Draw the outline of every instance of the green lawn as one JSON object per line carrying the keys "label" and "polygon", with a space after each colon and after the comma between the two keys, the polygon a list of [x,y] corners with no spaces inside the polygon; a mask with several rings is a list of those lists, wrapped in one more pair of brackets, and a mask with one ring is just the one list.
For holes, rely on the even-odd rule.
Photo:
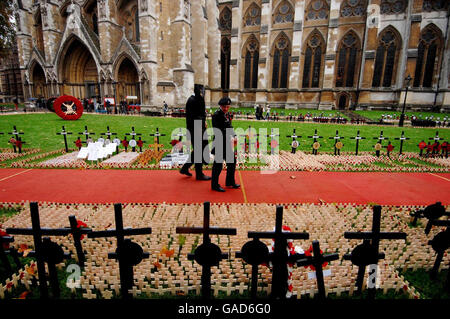
{"label": "green lawn", "polygon": [[[17,114],[0,116],[0,131],[6,135],[0,135],[0,148],[10,148],[8,141],[9,134],[12,130],[14,124],[18,130],[25,133],[22,139],[26,142],[24,148],[39,148],[46,152],[64,148],[64,142],[62,136],[57,134],[64,124],[67,131],[73,132],[73,135],[68,135],[69,147],[75,147],[74,142],[79,132],[84,131],[84,126],[88,126],[89,132],[95,132],[95,138],[98,138],[100,133],[106,132],[106,127],[109,126],[111,131],[117,133],[121,140],[133,125],[137,133],[141,133],[146,146],[154,141],[149,134],[154,133],[157,127],[161,133],[168,135],[161,137],[161,141],[166,147],[170,147],[170,132],[177,133],[179,127],[185,128],[185,118],[167,118],[136,116],[123,116],[84,114],[82,118],[76,121],[65,121],[61,119],[54,113],[40,114],[29,114]],[[313,135],[315,128],[323,139],[319,140],[321,144],[320,152],[334,152],[334,140],[328,138],[336,135],[336,129],[340,135],[345,137],[343,151],[355,152],[355,141],[348,138],[355,135],[359,129],[361,136],[368,138],[359,142],[359,151],[373,151],[373,147],[376,142],[374,138],[379,136],[381,129],[385,136],[390,138],[391,142],[395,146],[394,153],[399,150],[399,141],[393,139],[400,136],[403,130],[406,137],[412,138],[404,143],[403,150],[418,152],[417,144],[422,140],[428,141],[438,130],[441,137],[450,140],[450,129],[422,128],[388,126],[352,125],[328,124],[293,122],[278,122],[233,120],[233,127],[246,129],[250,126],[257,130],[266,129],[269,135],[271,128],[279,130],[281,150],[290,150],[291,138],[285,137],[292,134],[295,127],[297,135],[303,136],[299,139],[300,145],[299,150],[311,151],[312,139],[306,137]],[[208,124],[211,128],[211,120],[209,119]],[[383,145],[387,144],[386,140]]]}
{"label": "green lawn", "polygon": [[[399,116],[401,115],[401,111],[382,111],[375,110],[371,111],[354,111],[354,113],[361,115],[372,120],[376,121],[381,119],[382,115],[391,115],[394,117]],[[444,113],[422,112],[405,112],[405,115],[410,119],[412,115],[414,115],[418,118],[420,118],[424,119],[427,117],[433,116],[435,118],[440,118],[442,122],[445,117],[450,118],[450,114],[448,113]]]}
{"label": "green lawn", "polygon": [[[302,114],[304,117],[308,113],[314,116],[323,116],[334,117],[340,115],[340,116],[348,119],[348,117],[343,114],[338,110],[328,110],[306,109],[293,109],[275,108],[271,108],[271,114],[277,113],[282,116],[288,116],[289,114],[293,115],[297,115]],[[235,113],[241,112],[241,114],[245,114],[250,113],[251,115],[255,115],[255,111],[254,108],[244,107],[237,107],[239,108],[232,107],[229,112],[237,112]],[[217,107],[212,107],[210,112],[213,113],[219,108]],[[265,116],[265,112],[263,115]]]}

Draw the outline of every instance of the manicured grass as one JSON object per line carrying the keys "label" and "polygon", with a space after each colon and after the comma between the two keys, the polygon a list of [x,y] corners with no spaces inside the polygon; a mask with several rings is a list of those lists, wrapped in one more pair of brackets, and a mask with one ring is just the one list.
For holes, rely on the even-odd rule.
{"label": "manicured grass", "polygon": [[[381,119],[382,115],[392,115],[394,119],[395,117],[401,115],[401,111],[381,111],[376,110],[372,111],[354,111],[354,113],[361,115],[372,120],[377,121]],[[420,118],[425,119],[426,117],[430,118],[432,115],[435,119],[439,117],[442,122],[444,118],[445,117],[450,118],[450,113],[444,113],[422,112],[405,112],[405,115],[410,119],[412,115],[414,115],[418,118]]]}
{"label": "manicured grass", "polygon": [[[0,116],[0,131],[6,135],[0,135],[0,147],[11,147],[8,142],[9,137],[6,133],[11,132],[14,124],[18,130],[24,132],[23,139],[26,143],[24,148],[39,148],[43,151],[49,151],[64,148],[63,136],[57,134],[63,125],[73,135],[68,135],[68,143],[70,148],[75,147],[74,142],[79,132],[83,132],[86,125],[90,132],[95,132],[95,139],[99,138],[101,133],[105,132],[108,125],[111,131],[118,133],[118,138],[123,139],[126,133],[130,132],[133,125],[137,133],[142,133],[142,138],[145,142],[145,148],[154,142],[154,137],[148,136],[158,128],[160,132],[167,135],[160,138],[160,142],[164,144],[166,148],[170,148],[171,132],[174,138],[178,139],[175,135],[180,127],[185,129],[185,118],[168,118],[137,116],[123,116],[84,114],[81,119],[74,121],[64,121],[52,112],[46,114],[17,114]],[[341,152],[355,152],[355,141],[348,138],[355,136],[359,129],[360,135],[367,138],[359,142],[359,151],[374,151],[373,147],[381,131],[389,138],[395,148],[394,153],[399,150],[399,141],[393,139],[400,136],[403,130],[409,139],[404,144],[402,149],[406,152],[418,152],[418,143],[422,140],[428,141],[428,139],[435,136],[436,130],[445,140],[450,141],[450,129],[422,128],[387,126],[353,125],[287,122],[257,121],[233,120],[234,129],[241,128],[245,130],[250,126],[256,129],[259,133],[264,133],[259,129],[266,129],[266,134],[270,134],[271,128],[279,130],[280,150],[290,150],[292,139],[285,136],[292,134],[295,127],[297,135],[303,136],[299,139],[300,145],[299,150],[311,152],[313,140],[306,137],[313,135],[315,128],[323,139],[319,139],[321,146],[319,153],[334,151],[334,140],[328,138],[336,135],[336,129],[340,135],[346,137],[343,141],[344,146]],[[211,127],[211,120],[208,118],[208,127]],[[383,145],[387,145],[387,141],[383,141]],[[82,140],[86,140],[83,135]]]}
{"label": "manicured grass", "polygon": [[403,273],[402,274],[407,281],[421,294],[421,299],[450,299],[450,291],[446,290],[444,285],[447,279],[449,269],[447,269],[440,272],[435,280],[430,279],[429,271],[422,269],[415,270],[417,271],[408,270]]}
{"label": "manicured grass", "polygon": [[[306,109],[294,109],[274,108],[270,109],[271,114],[278,113],[279,116],[297,115],[301,114],[304,116],[309,113],[313,116],[324,116],[331,117],[340,116],[348,119],[349,118],[338,110],[328,110]],[[241,114],[248,114],[255,115],[255,111],[254,108],[244,107],[231,107],[229,112],[234,112],[236,113],[241,112]],[[219,108],[217,107],[211,107],[210,112],[212,114]],[[265,118],[265,111],[263,115]]]}
{"label": "manicured grass", "polygon": [[19,213],[22,209],[22,207],[17,205],[18,206],[4,207],[0,207],[0,223]]}

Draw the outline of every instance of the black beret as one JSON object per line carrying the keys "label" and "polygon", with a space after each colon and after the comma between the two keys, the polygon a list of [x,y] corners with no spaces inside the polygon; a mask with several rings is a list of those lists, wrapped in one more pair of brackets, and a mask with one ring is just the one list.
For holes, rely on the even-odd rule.
{"label": "black beret", "polygon": [[218,103],[220,105],[231,105],[231,99],[227,97],[223,97],[223,99],[222,97]]}

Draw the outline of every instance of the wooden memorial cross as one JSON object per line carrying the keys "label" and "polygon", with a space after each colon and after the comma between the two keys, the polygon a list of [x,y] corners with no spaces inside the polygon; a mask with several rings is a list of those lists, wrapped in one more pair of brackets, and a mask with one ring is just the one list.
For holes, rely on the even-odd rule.
{"label": "wooden memorial cross", "polygon": [[294,133],[290,136],[285,136],[292,139],[291,145],[292,149],[291,153],[295,154],[296,153],[296,149],[299,147],[299,143],[296,139],[301,137],[303,136],[297,136],[296,134],[296,130],[294,127],[293,132]]}
{"label": "wooden memorial cross", "polygon": [[149,258],[149,253],[143,252],[141,246],[128,239],[123,238],[126,236],[152,234],[152,228],[137,228],[139,229],[124,228],[123,225],[122,204],[117,203],[114,204],[116,229],[101,231],[94,231],[87,234],[89,238],[117,237],[117,248],[115,252],[108,254],[108,258],[118,260],[122,298],[126,299],[131,297],[129,290],[131,290],[133,285],[133,266],[137,265],[144,259]]}
{"label": "wooden memorial cross", "polygon": [[42,238],[43,235],[52,236],[66,236],[72,231],[66,228],[62,229],[55,229],[41,228],[40,223],[38,203],[36,202],[30,202],[30,211],[32,224],[32,228],[9,228],[5,231],[9,234],[18,235],[32,235],[34,240],[34,250],[27,255],[36,258],[38,271],[40,295],[44,300],[48,298],[47,278],[45,270],[45,263],[47,263],[49,272],[49,281],[53,292],[53,296],[57,298],[60,296],[60,289],[57,274],[56,266],[71,255],[68,253],[64,253],[63,249],[57,244],[53,242],[47,237]]}
{"label": "wooden memorial cross", "polygon": [[194,260],[202,266],[201,286],[202,298],[209,299],[211,296],[211,267],[218,266],[221,260],[228,258],[228,253],[222,253],[219,247],[211,242],[210,235],[216,234],[217,235],[236,235],[236,229],[228,228],[224,228],[210,227],[210,202],[204,202],[204,210],[203,227],[176,227],[176,234],[203,234],[203,243],[196,248],[194,254],[188,254],[188,260]]}
{"label": "wooden memorial cross", "polygon": [[[287,239],[309,239],[309,233],[282,232],[283,206],[277,205],[276,210],[275,232],[248,232],[248,238],[253,238],[254,240],[248,242],[243,246],[241,252],[236,253],[236,257],[242,257],[248,263],[252,265],[252,297],[256,298],[257,284],[258,265],[264,262],[271,261],[273,266],[272,279],[272,287],[271,298],[286,298],[286,294],[288,290],[288,284],[287,286],[288,277],[287,262],[293,263],[305,256],[298,254],[288,256],[287,249],[288,244]],[[274,251],[269,253],[266,245],[259,241],[260,238],[274,238]]]}
{"label": "wooden memorial cross", "polygon": [[72,133],[73,132],[68,132],[65,130],[65,126],[62,126],[62,131],[55,134],[60,135],[62,135],[64,137],[65,149],[66,152],[69,152],[68,148],[67,139],[67,135],[71,135]]}
{"label": "wooden memorial cross", "polygon": [[356,146],[355,155],[358,155],[359,141],[363,139],[367,139],[365,137],[361,137],[360,135],[360,131],[358,129],[357,134],[355,137],[350,137],[350,139],[355,139],[356,141]]}
{"label": "wooden memorial cross", "polygon": [[302,259],[297,261],[297,266],[304,266],[313,265],[315,269],[316,276],[319,295],[319,298],[324,299],[326,297],[324,281],[323,268],[322,268],[324,263],[339,259],[339,254],[335,253],[324,255],[321,254],[320,245],[318,240],[314,240],[312,244],[313,250],[313,256]]}
{"label": "wooden memorial cross", "polygon": [[10,275],[14,273],[14,272],[10,263],[6,255],[10,255],[13,259],[16,265],[17,269],[21,269],[22,265],[18,257],[18,254],[16,249],[12,247],[8,247],[10,243],[14,242],[14,237],[10,236],[7,234],[4,235],[0,234],[0,260],[4,266],[5,269],[8,275]]}
{"label": "wooden memorial cross", "polygon": [[274,138],[280,135],[276,134],[273,133],[273,128],[271,128],[271,134],[270,134],[266,136],[272,138],[270,139],[271,151],[271,155],[272,155],[276,152],[274,151],[276,147],[277,145],[278,147],[278,142]]}
{"label": "wooden memorial cross", "polygon": [[402,154],[403,144],[405,140],[409,140],[410,138],[404,136],[404,132],[403,130],[400,138],[395,138],[395,140],[400,140],[400,145],[399,154]]}
{"label": "wooden memorial cross", "polygon": [[22,154],[22,145],[27,143],[23,141],[22,141],[20,136],[18,136],[16,141],[15,144],[18,150],[19,155],[21,152]]}
{"label": "wooden memorial cross", "polygon": [[[152,134],[148,134],[151,136],[157,137],[156,138],[156,144],[160,144],[160,140],[159,137],[162,136],[166,136],[166,134],[163,134],[159,132],[159,128],[157,126],[156,131],[156,132]],[[158,150],[159,152],[159,147]]]}
{"label": "wooden memorial cross", "polygon": [[74,241],[74,245],[76,249],[78,260],[78,262],[79,266],[83,268],[86,260],[83,249],[82,248],[81,240],[83,235],[90,233],[92,230],[89,228],[83,227],[79,227],[78,222],[75,216],[71,215],[69,218],[70,228],[70,232],[72,235]]}
{"label": "wooden memorial cross", "polygon": [[[166,134],[163,134],[159,132],[159,128],[157,126],[156,131],[156,132],[152,134],[148,134],[151,136],[154,136],[156,140],[155,141],[154,147],[156,152],[159,152],[159,148],[160,146],[163,147],[162,143],[161,145],[159,137],[162,136],[166,136]],[[152,146],[151,144],[150,146]]]}
{"label": "wooden memorial cross", "polygon": [[111,141],[111,136],[114,136],[112,135],[116,136],[117,134],[118,133],[110,132],[110,129],[108,125],[107,128],[107,132],[99,134],[102,135],[107,136],[105,137]]}
{"label": "wooden memorial cross", "polygon": [[338,131],[337,129],[336,131],[336,136],[332,137],[329,137],[329,139],[333,139],[335,140],[334,147],[334,155],[340,155],[340,150],[343,146],[342,142],[340,142],[340,139],[344,139],[344,137],[339,136]]}
{"label": "wooden memorial cross", "polygon": [[[438,131],[436,131],[436,133],[435,137],[429,138],[429,140],[434,140],[434,143],[433,144],[437,142],[438,144],[439,140],[443,140],[444,138],[439,137]],[[436,153],[438,154],[437,148],[436,150],[433,146],[433,149],[432,154],[436,154]]]}
{"label": "wooden memorial cross", "polygon": [[132,148],[132,152],[135,152],[135,149],[137,145],[137,143],[135,139],[135,136],[139,136],[143,135],[140,133],[136,133],[133,125],[132,130],[130,133],[126,133],[125,135],[130,135],[131,139],[130,138],[129,144]]}
{"label": "wooden memorial cross", "polygon": [[308,138],[312,138],[313,140],[313,155],[317,155],[318,150],[320,147],[320,143],[316,140],[319,138],[323,138],[323,136],[321,136],[317,135],[317,130],[316,128],[313,136],[308,136]]}
{"label": "wooden memorial cross", "polygon": [[359,245],[349,254],[344,255],[344,259],[353,261],[351,262],[359,267],[357,281],[358,292],[361,294],[366,266],[371,265],[370,272],[371,279],[369,287],[369,299],[374,299],[376,291],[376,281],[378,260],[385,258],[384,253],[379,253],[379,242],[383,239],[402,239],[406,240],[406,233],[402,232],[393,233],[385,232],[380,232],[381,214],[381,206],[377,205],[373,207],[373,211],[372,232],[344,232],[344,238],[349,239],[363,239],[363,244]]}
{"label": "wooden memorial cross", "polygon": [[416,226],[418,218],[427,218],[428,222],[425,228],[425,234],[427,234],[428,235],[431,230],[434,221],[439,219],[440,217],[445,216],[450,216],[450,212],[446,212],[445,207],[440,203],[442,202],[435,202],[437,203],[427,206],[425,209],[410,213],[410,216],[414,218],[412,222],[412,226]]}
{"label": "wooden memorial cross", "polygon": [[[440,226],[447,227],[447,229],[437,234],[433,239],[428,242],[437,253],[436,259],[433,267],[430,273],[430,276],[433,280],[437,277],[439,269],[440,264],[444,256],[445,251],[450,247],[450,220],[435,220],[431,223],[436,226]],[[447,280],[445,285],[446,289],[450,291],[450,270],[447,277]]]}
{"label": "wooden memorial cross", "polygon": [[[255,152],[257,152],[257,148],[259,135],[258,133],[254,134],[250,125],[247,130],[248,134],[245,135],[245,143],[246,147],[248,144],[248,152],[249,154],[251,149],[253,150],[255,149]],[[256,137],[256,141],[253,140],[253,137]],[[251,146],[255,146],[251,148]],[[247,139],[248,136],[248,141]]]}
{"label": "wooden memorial cross", "polygon": [[443,140],[443,138],[439,137],[438,131],[436,131],[436,133],[435,137],[429,138],[429,140],[434,140],[436,142],[440,140]]}
{"label": "wooden memorial cross", "polygon": [[77,134],[81,134],[85,136],[86,138],[86,147],[88,144],[88,140],[90,135],[95,135],[95,133],[93,132],[89,132],[87,126],[85,126],[85,128],[84,132],[80,132]]}
{"label": "wooden memorial cross", "polygon": [[[15,140],[19,140],[19,135],[23,135],[25,133],[21,132],[18,132],[15,125],[13,127],[13,131],[7,134],[12,135],[13,135]],[[14,143],[12,143],[13,149],[15,154],[17,152],[16,148],[16,144]]]}

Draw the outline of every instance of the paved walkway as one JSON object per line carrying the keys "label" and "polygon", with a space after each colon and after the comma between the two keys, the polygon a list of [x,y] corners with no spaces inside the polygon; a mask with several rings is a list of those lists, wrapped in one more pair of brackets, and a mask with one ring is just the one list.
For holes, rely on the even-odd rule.
{"label": "paved walkway", "polygon": [[[41,201],[67,203],[158,203],[162,202],[173,203],[200,203],[206,201],[217,203],[231,202],[236,203],[315,203],[324,202],[391,205],[426,205],[439,201],[446,205],[450,204],[450,174],[418,173],[353,173],[331,172],[293,172],[283,171],[272,174],[263,174],[259,171],[236,171],[236,181],[242,185],[241,189],[226,189],[225,193],[214,192],[210,188],[210,181],[196,181],[194,177],[187,177],[174,170],[86,170],[64,169],[0,169],[0,202]],[[225,169],[221,175],[220,184],[225,185]],[[210,175],[210,171],[205,172]]]}

